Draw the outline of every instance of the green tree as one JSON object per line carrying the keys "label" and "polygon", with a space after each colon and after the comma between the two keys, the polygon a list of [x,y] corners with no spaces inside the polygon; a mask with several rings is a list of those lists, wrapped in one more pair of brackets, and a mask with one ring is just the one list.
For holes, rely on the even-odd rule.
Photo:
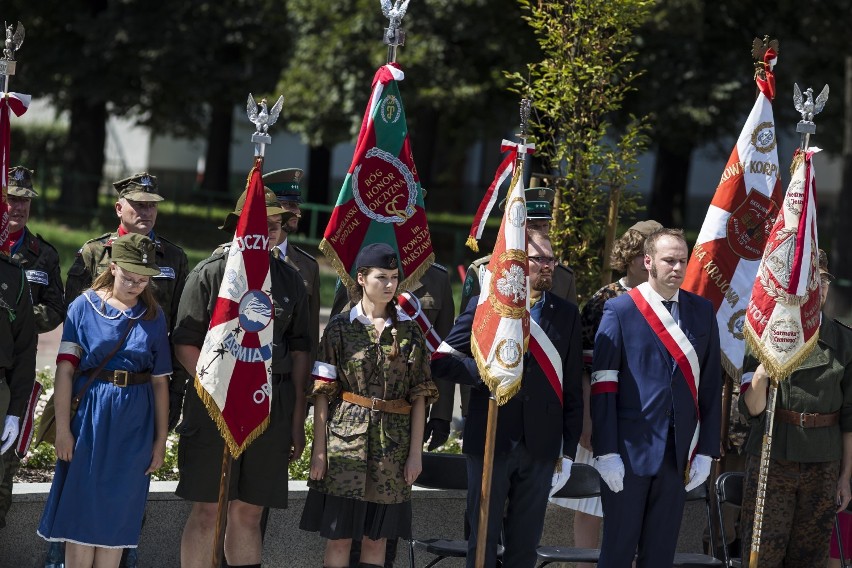
{"label": "green tree", "polygon": [[[636,118],[619,131],[610,122],[640,73],[630,70],[637,54],[631,47],[632,34],[647,19],[652,0],[579,0],[568,3],[556,0],[520,0],[543,54],[543,59],[529,65],[528,73],[511,75],[516,91],[532,99],[534,110],[532,124],[537,156],[558,191],[552,235],[555,252],[575,269],[580,297],[586,297],[601,285],[598,279],[605,226],[605,204],[608,200],[608,190],[627,190],[634,180],[636,160],[645,147],[644,121]],[[623,197],[620,211],[626,215],[635,209],[635,200]]]}

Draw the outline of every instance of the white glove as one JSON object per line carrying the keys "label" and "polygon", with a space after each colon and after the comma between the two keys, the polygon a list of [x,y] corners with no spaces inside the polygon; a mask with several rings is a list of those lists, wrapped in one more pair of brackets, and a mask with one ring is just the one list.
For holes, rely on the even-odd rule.
{"label": "white glove", "polygon": [[552,478],[551,489],[549,495],[550,498],[561,489],[566,484],[570,477],[571,473],[571,469],[573,462],[570,458],[564,457],[561,460],[561,471],[554,471]]}
{"label": "white glove", "polygon": [[691,463],[688,482],[686,484],[685,491],[688,492],[705,482],[710,473],[712,462],[712,458],[708,456],[700,454],[696,454]]}
{"label": "white glove", "polygon": [[602,479],[612,492],[617,493],[623,490],[623,483],[625,472],[624,464],[619,454],[613,453],[595,458],[595,467],[598,471]]}
{"label": "white glove", "polygon": [[2,442],[2,446],[0,446],[0,454],[4,453],[14,444],[17,439],[19,431],[19,423],[20,419],[16,416],[8,415],[5,418],[5,422],[2,435],[0,438],[0,442]]}

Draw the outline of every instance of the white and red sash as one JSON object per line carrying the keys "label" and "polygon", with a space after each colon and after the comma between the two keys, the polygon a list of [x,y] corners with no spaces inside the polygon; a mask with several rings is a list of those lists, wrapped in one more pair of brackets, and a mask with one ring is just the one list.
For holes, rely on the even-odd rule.
{"label": "white and red sash", "polygon": [[430,353],[436,353],[443,339],[439,337],[432,324],[423,311],[418,298],[410,292],[404,292],[397,297],[397,300],[400,308],[413,320],[417,323],[424,335]]}
{"label": "white and red sash", "polygon": [[18,440],[14,449],[19,460],[26,456],[32,439],[35,423],[35,410],[44,387],[37,381],[35,381],[30,395],[25,413],[22,419]]}
{"label": "white and red sash", "polygon": [[563,405],[563,371],[562,360],[556,348],[539,324],[530,317],[530,334],[528,346],[529,353],[532,355],[544,373],[549,383],[556,394],[560,404]]}
{"label": "white and red sash", "polygon": [[697,445],[701,419],[698,404],[698,388],[700,380],[700,367],[697,354],[692,344],[672,316],[659,299],[649,284],[646,282],[627,292],[653,331],[661,341],[680,369],[692,395],[698,419],[691,443],[688,456],[690,461]]}

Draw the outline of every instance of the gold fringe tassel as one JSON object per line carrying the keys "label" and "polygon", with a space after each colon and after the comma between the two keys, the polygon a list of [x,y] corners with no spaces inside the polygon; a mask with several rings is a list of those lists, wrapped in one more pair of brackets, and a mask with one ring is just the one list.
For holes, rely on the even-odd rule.
{"label": "gold fringe tassel", "polygon": [[501,381],[491,374],[485,359],[472,335],[471,340],[471,349],[479,371],[480,377],[494,395],[499,407],[507,402],[520,390],[522,383],[523,375],[516,381],[508,386],[503,386]]}
{"label": "gold fringe tassel", "polygon": [[772,354],[766,347],[756,333],[750,326],[746,325],[744,329],[747,344],[757,356],[757,357],[764,366],[769,376],[779,381],[786,379],[802,364],[816,346],[819,336],[818,330],[802,347],[796,356],[785,363],[781,365],[777,364],[772,356]]}
{"label": "gold fringe tassel", "polygon": [[[350,275],[345,269],[341,260],[331,244],[324,238],[320,243],[318,249],[325,255],[340,278],[344,286],[348,288],[355,286],[355,282]],[[404,280],[399,285],[399,292],[404,291],[409,289],[414,283],[419,281],[423,277],[435,260],[435,253],[431,253],[413,274],[406,275]]]}
{"label": "gold fringe tassel", "polygon": [[741,379],[742,374],[742,370],[732,363],[725,353],[722,353],[721,360],[721,364],[723,369],[734,381],[738,383]]}
{"label": "gold fringe tassel", "polygon": [[466,246],[474,252],[479,252],[479,249],[477,240],[471,235],[469,235],[466,242]]}
{"label": "gold fringe tassel", "polygon": [[268,415],[246,438],[242,445],[238,445],[229,430],[218,406],[210,394],[204,387],[196,375],[194,381],[196,390],[209,415],[216,425],[229,449],[234,459],[238,458],[247,448],[251,443],[264,433],[269,424],[270,419]]}

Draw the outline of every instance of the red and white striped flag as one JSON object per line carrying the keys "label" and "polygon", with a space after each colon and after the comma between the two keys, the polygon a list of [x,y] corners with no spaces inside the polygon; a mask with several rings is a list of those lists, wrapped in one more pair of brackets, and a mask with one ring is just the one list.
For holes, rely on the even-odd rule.
{"label": "red and white striped flag", "polygon": [[754,281],[765,245],[782,200],[782,192],[772,100],[775,93],[773,67],[778,56],[770,48],[763,59],[767,79],[756,79],[760,91],[724,170],[709,208],[689,261],[683,288],[707,298],[713,303],[719,328],[723,368],[731,377],[740,378],[745,353],[744,330],[746,311]]}
{"label": "red and white striped flag", "polygon": [[818,245],[815,176],[811,158],[820,149],[812,148],[805,152],[797,150],[793,162],[793,176],[765,249],[748,307],[745,330],[746,340],[768,372],[775,379],[782,380],[798,368],[817,343],[821,318],[821,303],[818,264]]}
{"label": "red and white striped flag", "polygon": [[[523,356],[527,349],[530,332],[529,297],[529,283],[527,259],[526,220],[526,208],[523,180],[521,174],[523,168],[515,167],[503,218],[494,250],[484,276],[472,328],[471,351],[476,361],[480,376],[495,396],[498,405],[504,404],[520,389],[523,373]],[[525,152],[527,148],[521,147],[518,152]]]}
{"label": "red and white striped flag", "polygon": [[261,176],[262,158],[257,158],[247,180],[247,195],[228,254],[223,278],[196,369],[195,388],[216,424],[235,459],[268,427],[271,406],[271,370],[274,308],[270,293],[271,287],[269,243],[265,197]]}
{"label": "red and white striped flag", "polygon": [[10,167],[10,142],[11,138],[10,111],[19,117],[25,113],[31,101],[31,96],[12,92],[0,92],[0,252],[7,254],[10,252],[7,247],[9,218],[7,190],[8,186],[8,172]]}

